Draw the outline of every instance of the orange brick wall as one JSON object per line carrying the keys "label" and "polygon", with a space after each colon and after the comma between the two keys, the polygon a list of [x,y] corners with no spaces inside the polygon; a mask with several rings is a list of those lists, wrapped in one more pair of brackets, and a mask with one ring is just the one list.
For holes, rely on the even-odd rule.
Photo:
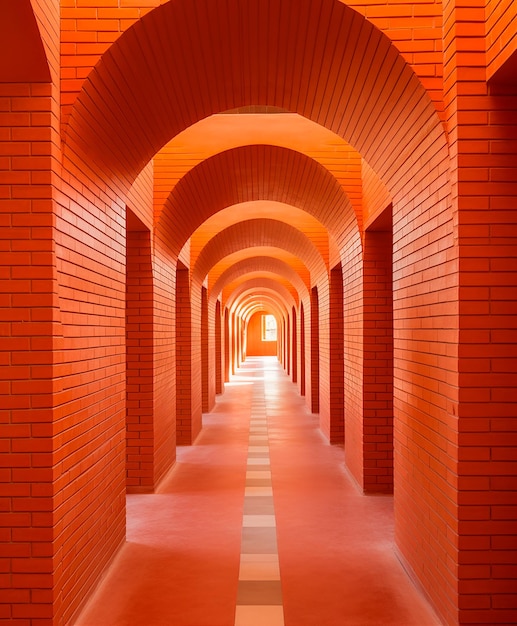
{"label": "orange brick wall", "polygon": [[197,437],[202,427],[202,345],[201,341],[202,337],[202,285],[192,280],[191,291],[191,324],[192,332],[191,355],[191,411],[190,415],[191,425],[190,424],[192,441]]}
{"label": "orange brick wall", "polygon": [[374,0],[368,0],[361,2],[352,2],[347,4],[361,13],[378,28],[387,35],[412,68],[423,84],[433,100],[438,111],[442,110],[442,67],[443,63],[442,50],[442,16],[440,3],[430,0],[419,2],[397,2],[388,0],[384,3],[379,3]]}
{"label": "orange brick wall", "polygon": [[[487,85],[484,48],[485,27],[485,3],[471,0],[468,10],[470,24],[460,31],[454,30],[453,23],[465,17],[466,8],[451,2],[446,3],[447,85],[446,102],[451,141],[453,199],[459,249],[459,299],[458,402],[455,408],[457,435],[455,451],[458,456],[455,476],[457,519],[459,621],[463,623],[509,624],[517,620],[515,597],[515,538],[517,469],[514,450],[517,434],[515,419],[515,390],[517,386],[515,295],[517,291],[517,268],[515,264],[517,174],[515,132],[517,121],[517,88],[515,79],[506,91]],[[498,27],[507,21],[512,11],[504,2],[499,5],[501,17]],[[508,31],[503,29],[499,43],[501,49],[508,40]],[[488,26],[493,37],[494,4],[488,6],[493,14]]]}
{"label": "orange brick wall", "polygon": [[[247,356],[277,356],[278,347],[277,342],[262,341],[262,316],[266,312],[260,312],[252,315],[247,325]],[[277,329],[280,338],[281,329],[280,325]]]}
{"label": "orange brick wall", "polygon": [[378,214],[384,210],[387,206],[391,204],[391,197],[386,187],[380,179],[375,174],[367,163],[363,159],[362,168],[362,203],[365,228],[376,218]]}
{"label": "orange brick wall", "polygon": [[[414,200],[414,207],[404,197],[394,198],[393,209],[394,402],[394,477],[396,533],[397,545],[430,594],[436,606],[442,606],[452,601],[456,592],[455,571],[450,566],[451,555],[454,551],[456,524],[454,510],[450,497],[454,482],[454,462],[451,452],[456,442],[455,419],[451,412],[456,401],[457,379],[455,372],[457,361],[457,279],[455,275],[457,251],[454,246],[454,225],[447,195],[449,191],[445,156],[440,149],[432,160],[436,163],[427,175],[424,170],[414,175],[415,188],[424,190]],[[449,614],[452,624],[456,618]]]}
{"label": "orange brick wall", "polygon": [[[188,108],[174,118],[176,100],[164,103],[128,86],[132,100],[117,81],[116,63],[139,70],[140,55],[125,55],[118,49],[91,74],[91,69],[112,42],[160,2],[83,4],[70,0],[55,1],[32,2],[49,64],[27,64],[37,82],[0,83],[0,129],[1,275],[7,290],[0,294],[2,401],[0,412],[1,489],[0,540],[7,570],[0,573],[0,619],[43,625],[68,623],[125,539],[126,421],[138,401],[138,432],[153,444],[139,447],[139,488],[154,488],[175,460],[177,414],[179,443],[190,443],[201,427],[203,364],[208,406],[214,384],[203,340],[206,330],[200,276],[190,282],[187,251],[176,277],[176,260],[193,226],[210,215],[174,216],[172,200],[154,232],[144,235],[126,227],[126,203],[150,230],[153,168],[148,159],[175,131],[222,106],[263,102],[297,110],[331,126],[365,154],[364,200],[369,220],[390,201],[393,205],[392,251],[384,234],[362,230],[356,195],[352,205],[319,202],[318,215],[334,231],[343,267],[345,463],[363,490],[378,486],[388,444],[384,412],[389,350],[377,361],[378,327],[372,324],[372,301],[388,300],[390,272],[393,277],[393,389],[396,541],[402,557],[448,624],[515,624],[515,374],[515,298],[516,86],[486,83],[516,51],[514,2],[485,0],[377,4],[373,0],[352,5],[392,39],[420,80],[412,83],[387,44],[357,19],[351,34],[370,33],[380,54],[368,53],[357,80],[371,97],[380,82],[366,79],[385,69],[383,58],[394,61],[377,110],[373,96],[361,107],[362,87],[347,100],[338,96],[345,84],[330,63],[326,67],[337,95],[320,92],[318,81],[299,71],[297,47],[272,81],[277,92],[259,93],[254,73],[246,90],[231,90],[208,47],[198,56],[215,63],[201,98],[187,76],[170,94],[182,93]],[[331,364],[334,321],[328,283],[314,261],[310,286],[318,290],[318,309],[304,296],[296,325],[298,361],[291,364],[310,407],[319,395],[322,426],[332,435]],[[225,370],[237,367],[241,353],[241,325],[230,315],[231,338],[225,332]],[[152,345],[153,365],[138,369],[139,390],[131,386],[131,348],[144,349]],[[295,164],[308,173],[306,157],[289,154],[266,196],[278,199],[284,172]],[[321,24],[335,15],[346,24],[350,14],[325,1]],[[42,61],[40,41],[31,41],[27,30],[27,57]],[[294,199],[301,186],[312,194],[309,177],[292,176]],[[279,28],[287,30],[294,3],[285,2]],[[278,156],[280,151],[254,148],[240,151],[246,159],[254,154]],[[73,118],[67,117],[87,76],[89,80]],[[259,78],[265,69],[258,56],[249,63]],[[184,197],[186,207],[201,187],[194,185]],[[95,91],[102,84],[101,107],[95,110]],[[267,41],[266,23],[260,20],[260,41]],[[152,395],[142,381],[152,370]],[[167,129],[160,123],[159,107],[164,106]],[[329,249],[319,242],[323,260],[329,261]],[[293,78],[285,92],[281,87],[285,74]],[[29,10],[31,5],[20,0],[16,9]],[[389,326],[389,312],[382,310],[382,322]],[[152,315],[139,316],[153,302]],[[250,27],[250,15],[242,15],[245,28]],[[311,15],[304,3],[300,19]]]}
{"label": "orange brick wall", "polygon": [[[318,291],[317,287],[313,287],[311,291],[311,314],[310,318],[311,322],[310,331],[310,364],[311,392],[311,411],[318,414],[320,410],[320,353],[323,360],[325,355],[323,351],[320,351],[320,324],[319,320],[320,308],[320,303],[318,297]],[[324,431],[328,432],[328,424],[324,424]]]}
{"label": "orange brick wall", "polygon": [[[217,387],[221,380],[221,360],[220,356],[221,346],[221,342],[220,313],[218,321],[216,318],[216,310],[217,304],[208,298],[207,306],[208,328],[208,365],[207,369],[208,379],[208,410],[212,410],[215,406],[216,394],[222,392],[222,387],[217,392]],[[219,350],[219,361],[216,353]]]}
{"label": "orange brick wall", "polygon": [[141,225],[142,230],[128,230],[127,238],[126,291],[126,345],[127,371],[126,392],[127,486],[129,491],[152,490],[154,486],[154,458],[153,395],[154,381],[153,292],[150,233]]}
{"label": "orange brick wall", "polygon": [[156,486],[174,463],[176,456],[176,392],[177,378],[176,355],[176,264],[171,257],[170,252],[160,239],[156,238],[154,242],[153,267],[153,290],[154,306],[153,325],[154,347],[154,407],[153,405],[155,446],[154,453],[154,483]]}
{"label": "orange brick wall", "polygon": [[[94,581],[98,578],[124,539],[125,515],[125,465],[126,391],[126,263],[125,208],[120,202],[107,203],[98,188],[77,170],[78,179],[69,176],[61,181],[56,195],[55,218],[55,238],[61,333],[63,338],[55,363],[56,383],[54,432],[57,444],[54,453],[56,507],[54,517],[56,540],[56,616],[57,623],[69,620]],[[88,194],[77,193],[87,182]]]}
{"label": "orange brick wall", "polygon": [[211,409],[210,402],[210,388],[214,389],[214,380],[210,381],[210,374],[213,373],[213,367],[210,367],[209,340],[209,317],[207,295],[207,288],[201,287],[201,351],[202,401],[202,411],[207,412]]}
{"label": "orange brick wall", "polygon": [[[56,416],[53,395],[53,350],[62,348],[56,285],[53,203],[50,171],[51,165],[52,138],[50,109],[52,90],[48,85],[2,84],[0,88],[0,220],[0,271],[2,286],[0,297],[0,361],[1,365],[0,436],[0,552],[3,556],[0,577],[0,620],[8,622],[37,619],[49,624],[52,617],[54,576],[53,569],[54,541],[53,512],[56,505],[54,484],[53,453],[56,446],[53,423]],[[36,120],[45,121],[43,126],[32,125]]]}
{"label": "orange brick wall", "polygon": [[143,169],[133,184],[128,192],[126,204],[140,221],[151,231],[153,228],[153,200],[154,168],[152,160]]}
{"label": "orange brick wall", "polygon": [[290,345],[290,324],[289,317],[284,317],[282,323],[282,358],[281,362],[287,375],[290,376],[291,368]]}
{"label": "orange brick wall", "polygon": [[215,335],[214,360],[215,382],[215,394],[221,394],[223,391],[223,367],[224,343],[223,322],[220,299],[215,302],[215,314],[214,327]]}
{"label": "orange brick wall", "polygon": [[[223,389],[217,390],[218,381],[221,382],[221,360],[220,356],[221,344],[220,314],[219,317],[219,327],[217,327],[215,316],[216,316],[216,305],[209,300],[208,305],[208,321],[209,325],[208,332],[208,404],[209,410],[213,409],[215,405],[217,393],[221,393]],[[219,360],[216,352],[219,351]]]}
{"label": "orange brick wall", "polygon": [[[314,382],[312,388],[312,394],[318,398],[318,407],[320,427],[327,438],[331,438],[330,393],[330,380],[331,362],[330,343],[331,339],[330,330],[330,294],[328,270],[326,270],[317,283],[314,294],[317,298],[318,305],[317,314],[317,323],[318,329],[317,334],[319,349],[319,362],[316,364],[318,385]],[[314,362],[311,367],[315,368]]]}
{"label": "orange brick wall", "polygon": [[223,360],[223,382],[227,382],[230,380],[231,364],[231,331],[230,322],[231,318],[229,310],[225,306],[224,310],[223,327],[223,353],[224,351]]}
{"label": "orange brick wall", "polygon": [[392,231],[366,231],[364,241],[364,373],[363,401],[364,405],[363,422],[364,490],[368,492],[389,493],[393,492],[393,297],[391,269]]}
{"label": "orange brick wall", "polygon": [[363,367],[362,328],[363,323],[362,268],[361,258],[362,252],[359,236],[353,232],[352,224],[348,224],[349,236],[343,243],[343,250],[347,251],[342,261],[343,271],[344,314],[344,358],[345,368],[344,372],[345,448],[345,460],[348,468],[362,490],[364,472],[362,452],[363,446],[363,401],[362,397]]}
{"label": "orange brick wall", "polygon": [[160,0],[140,0],[133,2],[114,3],[109,0],[100,0],[96,2],[90,2],[86,5],[76,0],[61,0],[61,68],[62,112],[65,120],[69,113],[83,82],[102,55],[119,36],[145,14],[162,3]]}
{"label": "orange brick wall", "polygon": [[291,312],[291,339],[290,343],[291,349],[291,378],[293,383],[297,383],[298,379],[298,363],[299,359],[298,354],[298,322],[299,316],[295,307],[293,305]]}
{"label": "orange brick wall", "polygon": [[[152,9],[162,4],[167,0],[141,0],[121,6],[102,0],[83,6],[75,0],[61,0],[61,73],[63,109],[64,119],[68,115],[83,82],[100,57],[121,34]],[[374,0],[346,3],[362,14],[389,37],[422,81],[439,108],[441,103],[442,87],[442,64],[441,17],[440,4],[431,1],[414,3],[389,3],[380,5]]]}
{"label": "orange brick wall", "polygon": [[306,374],[307,368],[306,357],[307,359],[306,340],[306,320],[305,311],[306,305],[304,306],[303,300],[300,304],[300,319],[299,332],[300,358],[300,374],[299,379],[300,381],[299,386],[301,395],[306,397],[307,378]]}
{"label": "orange brick wall", "polygon": [[329,309],[330,340],[329,345],[329,366],[330,370],[329,385],[329,401],[330,409],[329,438],[331,443],[344,443],[344,349],[343,288],[343,278],[341,264],[331,270],[330,276]]}
{"label": "orange brick wall", "polygon": [[513,77],[515,73],[517,50],[517,13],[514,0],[487,0],[485,14],[486,23],[485,27],[486,39],[486,57],[487,71],[486,75],[488,79],[492,78],[505,62],[512,58],[513,66]]}
{"label": "orange brick wall", "polygon": [[178,266],[176,285],[176,419],[177,441],[178,445],[192,444],[191,415],[191,390],[192,372],[191,349],[192,343],[190,283],[189,272],[187,268]]}

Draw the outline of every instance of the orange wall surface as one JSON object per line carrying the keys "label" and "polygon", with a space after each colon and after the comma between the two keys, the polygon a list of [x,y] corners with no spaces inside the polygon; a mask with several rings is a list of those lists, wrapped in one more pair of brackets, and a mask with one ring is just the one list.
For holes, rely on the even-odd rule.
{"label": "orange wall surface", "polygon": [[[153,491],[176,460],[176,443],[191,444],[202,428],[202,412],[215,402],[215,348],[210,271],[223,275],[222,259],[258,246],[295,272],[300,284],[276,296],[286,310],[297,306],[297,381],[326,436],[344,439],[346,466],[363,492],[394,492],[396,548],[446,624],[517,624],[515,596],[516,387],[516,298],[517,96],[514,77],[503,86],[486,80],[515,67],[517,5],[510,0],[377,3],[318,0],[263,3],[259,0],[89,2],[20,0],[0,3],[0,59],[12,59],[11,40],[21,45],[13,63],[0,62],[0,366],[0,619],[21,626],[54,626],[71,623],[125,540],[126,491]],[[195,166],[168,190],[156,190],[153,158],[174,136],[213,114],[251,105],[278,107],[317,123],[353,147],[350,196],[324,163],[337,157],[314,158],[292,146],[235,146]],[[201,224],[232,204],[264,200],[289,203],[321,224],[304,230],[269,216],[229,225],[202,249],[190,251],[187,241]],[[225,311],[228,295],[222,288],[226,375],[242,358],[241,319]],[[278,344],[262,345],[254,316],[248,329],[247,354],[277,354]],[[343,423],[335,424],[334,367],[343,359]],[[337,330],[331,313],[336,291],[342,301],[342,329]],[[340,262],[342,290],[329,289],[329,271]],[[337,336],[343,352],[336,357],[330,345]],[[289,346],[279,343],[282,362]]]}
{"label": "orange wall surface", "polygon": [[249,320],[247,328],[247,345],[246,350],[247,356],[276,356],[278,350],[277,341],[262,341],[262,316],[265,313],[256,313]]}

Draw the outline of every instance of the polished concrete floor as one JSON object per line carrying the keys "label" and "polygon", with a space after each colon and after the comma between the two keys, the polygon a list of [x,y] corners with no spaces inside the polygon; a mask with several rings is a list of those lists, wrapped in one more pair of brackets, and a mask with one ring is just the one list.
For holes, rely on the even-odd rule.
{"label": "polished concrete floor", "polygon": [[79,626],[431,626],[441,624],[419,591],[414,587],[396,557],[393,544],[392,498],[387,496],[362,496],[346,474],[341,447],[330,446],[320,433],[316,417],[307,412],[303,401],[275,358],[249,358],[227,386],[212,413],[204,416],[202,432],[193,446],[180,448],[176,465],[155,494],[128,496],[127,542],[75,624]]}

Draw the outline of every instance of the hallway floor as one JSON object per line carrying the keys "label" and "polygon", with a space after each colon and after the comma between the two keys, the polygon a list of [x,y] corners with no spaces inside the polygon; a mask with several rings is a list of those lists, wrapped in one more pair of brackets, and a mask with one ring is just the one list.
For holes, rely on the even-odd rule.
{"label": "hallway floor", "polygon": [[344,468],[342,448],[328,445],[318,429],[317,419],[306,410],[303,400],[275,358],[249,359],[227,385],[213,412],[204,416],[204,429],[193,446],[179,449],[177,463],[156,494],[128,495],[127,540],[98,589],[75,623],[79,626],[363,626],[373,625],[433,626],[441,624],[398,562],[393,549],[392,497],[361,495],[350,480]]}

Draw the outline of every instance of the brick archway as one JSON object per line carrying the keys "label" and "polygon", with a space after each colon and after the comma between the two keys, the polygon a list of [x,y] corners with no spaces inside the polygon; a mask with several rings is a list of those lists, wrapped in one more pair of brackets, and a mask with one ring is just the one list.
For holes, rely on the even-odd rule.
{"label": "brick archway", "polygon": [[[289,211],[298,209],[308,214],[317,224],[310,223],[307,228],[313,231],[327,229],[332,237],[339,236],[343,219],[354,219],[357,231],[362,217],[355,212],[349,198],[337,180],[323,165],[303,154],[286,148],[264,145],[256,145],[237,148],[216,155],[204,161],[188,172],[176,186],[165,203],[157,224],[157,233],[164,245],[171,249],[173,254],[178,254],[185,243],[201,225],[219,212],[243,205],[252,212],[253,204],[267,200],[280,214],[280,208],[289,217]],[[241,210],[239,220],[248,213]]]}
{"label": "brick archway", "polygon": [[[84,85],[70,114],[67,148],[93,165],[103,180],[117,174],[117,187],[129,187],[142,168],[169,139],[193,123],[214,113],[253,104],[277,106],[309,118],[342,136],[363,155],[395,196],[419,168],[426,151],[446,150],[445,138],[432,102],[416,76],[386,36],[362,16],[337,0],[322,0],[301,5],[294,0],[268,5],[268,10],[259,10],[258,0],[237,3],[228,11],[227,2],[215,0],[200,10],[196,1],[167,3],[150,12],[120,37],[103,56]],[[184,35],[194,23],[199,34],[194,46]],[[312,71],[303,71],[305,59],[312,59]],[[131,148],[125,141],[131,136]],[[269,81],[260,80],[267,73]],[[276,62],[269,66],[270,56]]]}

